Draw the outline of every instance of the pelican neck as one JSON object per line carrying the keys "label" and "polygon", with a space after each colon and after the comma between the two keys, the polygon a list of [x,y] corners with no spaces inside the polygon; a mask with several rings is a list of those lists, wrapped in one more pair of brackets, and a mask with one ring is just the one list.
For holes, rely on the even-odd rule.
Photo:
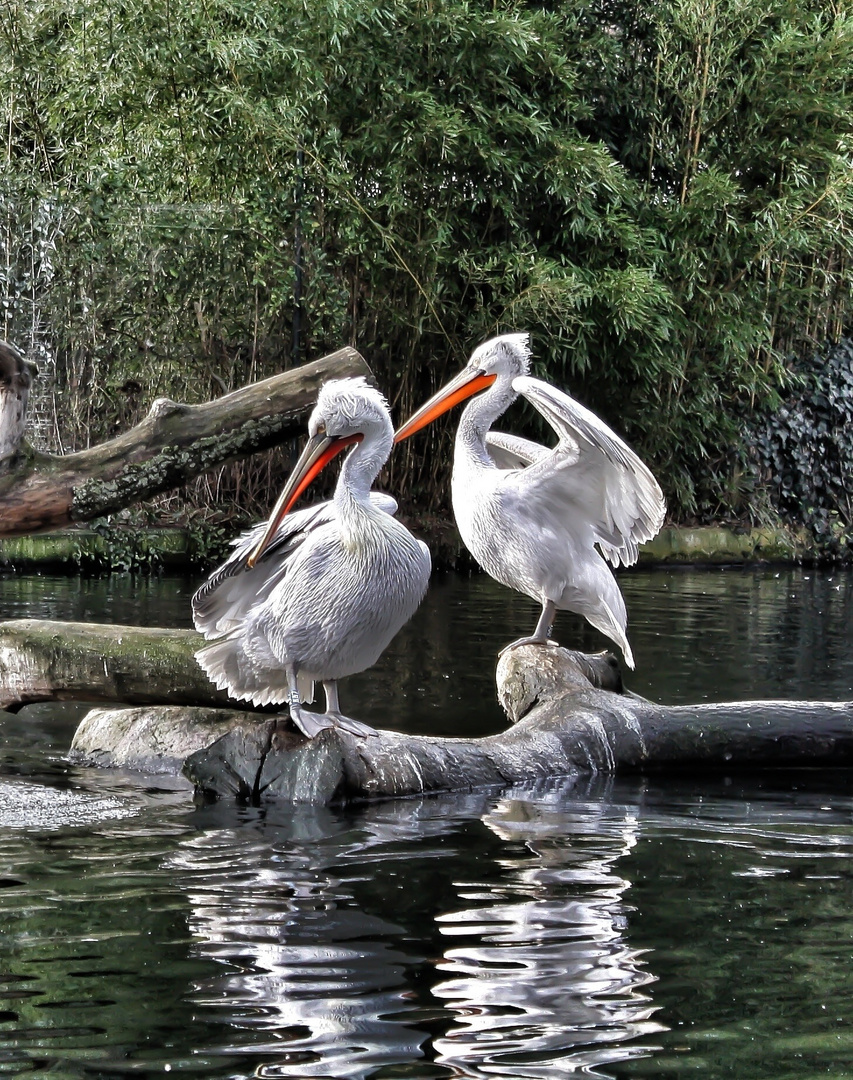
{"label": "pelican neck", "polygon": [[463,411],[457,431],[456,441],[475,452],[486,464],[494,464],[485,447],[486,436],[494,423],[514,402],[518,396],[512,385],[512,377],[499,376],[492,386],[484,392],[471,399]]}
{"label": "pelican neck", "polygon": [[345,514],[348,508],[354,503],[370,506],[370,491],[377,476],[389,456],[393,441],[393,433],[389,425],[389,432],[371,433],[349,451],[344,459],[335,490],[334,501],[340,512]]}

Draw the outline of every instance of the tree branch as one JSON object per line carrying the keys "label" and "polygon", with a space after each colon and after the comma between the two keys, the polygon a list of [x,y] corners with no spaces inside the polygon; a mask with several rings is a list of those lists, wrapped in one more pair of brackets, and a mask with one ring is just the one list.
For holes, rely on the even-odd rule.
{"label": "tree branch", "polygon": [[203,405],[185,405],[161,398],[154,402],[147,417],[137,426],[114,439],[90,449],[61,457],[35,453],[17,440],[11,455],[3,462],[2,366],[0,370],[0,536],[23,535],[97,518],[176,487],[209,470],[279,444],[303,432],[305,418],[315,402],[320,387],[327,379],[361,375],[372,379],[371,370],[357,350],[347,347],[306,365],[253,384]]}

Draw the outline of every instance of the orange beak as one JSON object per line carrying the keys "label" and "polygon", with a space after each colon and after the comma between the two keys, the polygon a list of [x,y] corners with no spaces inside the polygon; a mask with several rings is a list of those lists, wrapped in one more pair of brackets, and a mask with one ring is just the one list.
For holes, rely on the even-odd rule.
{"label": "orange beak", "polygon": [[496,378],[496,374],[473,373],[467,368],[462,371],[415,412],[396,432],[394,438],[395,444],[408,438],[463,401],[492,385]]}
{"label": "orange beak", "polygon": [[267,526],[260,540],[247,558],[248,568],[254,567],[275,535],[281,522],[301,495],[329,462],[339,453],[347,447],[362,440],[363,435],[359,433],[344,437],[332,437],[319,433],[310,438],[304,449],[271,513]]}

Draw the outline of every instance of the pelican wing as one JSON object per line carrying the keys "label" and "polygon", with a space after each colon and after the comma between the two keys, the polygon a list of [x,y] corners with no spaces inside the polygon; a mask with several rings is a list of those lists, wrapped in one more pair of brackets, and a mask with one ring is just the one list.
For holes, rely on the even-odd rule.
{"label": "pelican wing", "polygon": [[[253,568],[247,568],[247,559],[266,529],[266,521],[256,525],[231,542],[234,549],[225,562],[214,571],[192,598],[193,621],[196,629],[209,639],[222,637],[241,626],[251,608],[265,601],[273,590],[286,576],[292,554],[311,533],[336,519],[336,511],[333,501],[326,501],[287,515],[283,520],[275,536]],[[372,505],[392,516],[396,514],[398,504],[389,494],[370,492]]]}
{"label": "pelican wing", "polygon": [[529,376],[519,376],[513,382],[513,388],[528,399],[546,419],[558,436],[558,445],[531,463],[519,478],[525,498],[543,500],[550,509],[563,504],[567,511],[581,514],[579,519],[588,521],[603,554],[614,566],[629,565],[637,560],[639,544],[656,536],[664,521],[665,501],[660,487],[649,469],[629,447],[598,417],[568,395],[544,382]]}
{"label": "pelican wing", "polygon": [[486,446],[489,453],[496,466],[500,469],[522,469],[539,460],[551,451],[542,445],[515,435],[491,431],[486,434]]}

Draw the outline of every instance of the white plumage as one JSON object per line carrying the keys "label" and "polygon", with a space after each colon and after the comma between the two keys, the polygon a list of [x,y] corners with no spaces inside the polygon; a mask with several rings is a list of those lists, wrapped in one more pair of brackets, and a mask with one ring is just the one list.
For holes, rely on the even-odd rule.
{"label": "white plumage", "polygon": [[[620,647],[630,668],[635,664],[626,633],[627,615],[623,598],[609,566],[630,565],[637,560],[639,545],[660,531],[666,506],[657,480],[634,452],[601,420],[567,394],[529,375],[529,335],[520,333],[499,336],[476,348],[466,368],[424,405],[396,432],[396,442],[408,437],[458,403],[476,394],[463,411],[456,436],[452,481],[453,509],[462,540],[483,568],[496,580],[535,599],[543,608],[533,636],[512,643],[546,642],[557,609],[577,612]],[[521,394],[532,403],[558,435],[553,449],[516,436],[489,431],[491,426]]]}
{"label": "white plumage", "polygon": [[[323,385],[309,423],[310,439],[270,517],[235,541],[234,551],[195,594],[192,603],[195,627],[214,643],[197,652],[197,660],[215,684],[235,698],[259,705],[289,702],[292,721],[310,738],[324,728],[337,726],[359,735],[375,734],[371,728],[340,713],[336,680],[371,667],[417,608],[426,591],[430,572],[430,551],[393,517],[398,506],[392,497],[369,490],[393,445],[393,429],[384,397],[361,378],[336,380]],[[333,499],[291,514],[290,506],[330,459],[346,446],[353,446],[343,463]],[[313,700],[313,680],[325,684],[326,714],[307,712],[300,703]]]}

